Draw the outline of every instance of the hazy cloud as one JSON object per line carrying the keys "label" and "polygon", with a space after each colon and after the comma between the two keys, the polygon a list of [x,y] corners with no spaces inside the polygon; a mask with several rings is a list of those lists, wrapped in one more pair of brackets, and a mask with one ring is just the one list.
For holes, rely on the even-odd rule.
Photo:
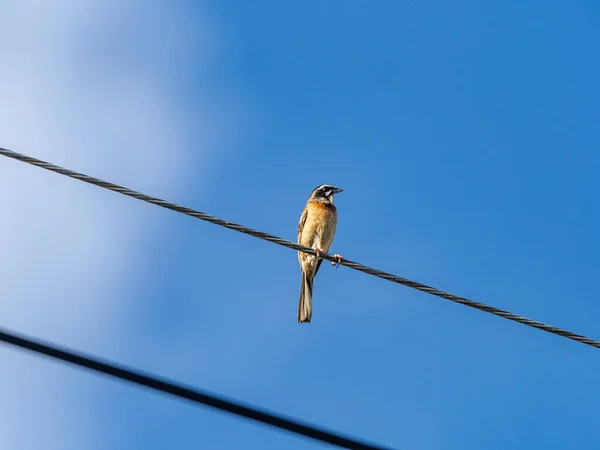
{"label": "hazy cloud", "polygon": [[[205,105],[195,105],[195,114],[211,117],[214,122],[191,131],[185,105],[181,104],[181,68],[191,53],[194,64],[209,63],[214,45],[214,31],[203,17],[188,18],[167,5],[156,10],[142,1],[15,1],[2,2],[0,36],[0,145],[117,182],[165,196],[187,186],[191,164],[205,164],[214,150],[223,109],[217,109],[207,94]],[[32,334],[97,349],[116,344],[120,335],[114,323],[121,312],[122,291],[140,253],[138,236],[149,212],[100,189],[3,158],[0,162],[1,195],[0,248],[1,256],[0,314],[2,326]],[[0,397],[5,407],[0,412],[0,447],[14,450],[33,449],[103,448],[98,426],[77,401],[78,388],[70,370],[0,346]],[[202,135],[202,151],[186,151],[191,134]]]}

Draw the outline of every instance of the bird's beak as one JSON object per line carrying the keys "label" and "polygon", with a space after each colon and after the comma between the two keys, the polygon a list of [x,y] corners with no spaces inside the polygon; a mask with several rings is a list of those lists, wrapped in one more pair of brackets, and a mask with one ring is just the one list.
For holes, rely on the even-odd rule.
{"label": "bird's beak", "polygon": [[337,187],[333,189],[333,193],[336,194],[343,192],[343,189],[339,188],[338,189]]}

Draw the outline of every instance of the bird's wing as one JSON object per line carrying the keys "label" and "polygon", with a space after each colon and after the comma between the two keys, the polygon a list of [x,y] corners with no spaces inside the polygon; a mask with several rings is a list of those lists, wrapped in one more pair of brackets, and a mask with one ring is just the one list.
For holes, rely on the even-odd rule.
{"label": "bird's wing", "polygon": [[[303,241],[302,236],[308,215],[308,208],[305,208],[301,216],[300,221],[298,227],[298,243],[302,245],[307,245],[303,243]],[[319,259],[317,263],[313,277],[316,275],[323,260]]]}
{"label": "bird's wing", "polygon": [[304,208],[303,212],[300,219],[298,227],[298,244],[302,242],[301,236],[302,238],[302,233],[305,225],[308,214],[308,208]]}

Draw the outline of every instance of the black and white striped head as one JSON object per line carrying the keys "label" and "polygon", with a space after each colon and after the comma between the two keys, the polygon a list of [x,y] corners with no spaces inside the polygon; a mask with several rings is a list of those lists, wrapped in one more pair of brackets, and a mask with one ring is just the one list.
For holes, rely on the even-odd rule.
{"label": "black and white striped head", "polygon": [[309,201],[323,201],[333,203],[333,199],[334,195],[339,193],[343,191],[343,190],[332,185],[324,184],[314,189],[309,197]]}

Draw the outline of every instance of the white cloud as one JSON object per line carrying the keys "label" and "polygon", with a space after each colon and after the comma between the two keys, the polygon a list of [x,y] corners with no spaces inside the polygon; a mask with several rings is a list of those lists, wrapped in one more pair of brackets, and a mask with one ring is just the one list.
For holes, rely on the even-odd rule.
{"label": "white cloud", "polygon": [[[203,129],[190,130],[187,109],[179,103],[174,67],[181,68],[188,59],[193,66],[210,60],[215,36],[205,18],[175,12],[176,4],[154,11],[142,0],[119,1],[85,0],[33,1],[9,0],[0,4],[0,63],[0,145],[99,177],[168,197],[188,184],[191,164],[209,164],[224,114],[207,94],[206,105],[195,106],[194,115],[213,118]],[[0,274],[0,326],[96,350],[115,343],[119,337],[113,318],[119,315],[123,287],[140,253],[135,235],[143,231],[143,223],[154,210],[106,191],[5,158],[0,159],[0,212]],[[1,346],[0,397],[4,406],[0,411],[0,447],[15,450],[36,448],[57,449],[103,447],[96,425],[77,404],[72,371]],[[190,134],[201,135],[202,154],[185,150]]]}

